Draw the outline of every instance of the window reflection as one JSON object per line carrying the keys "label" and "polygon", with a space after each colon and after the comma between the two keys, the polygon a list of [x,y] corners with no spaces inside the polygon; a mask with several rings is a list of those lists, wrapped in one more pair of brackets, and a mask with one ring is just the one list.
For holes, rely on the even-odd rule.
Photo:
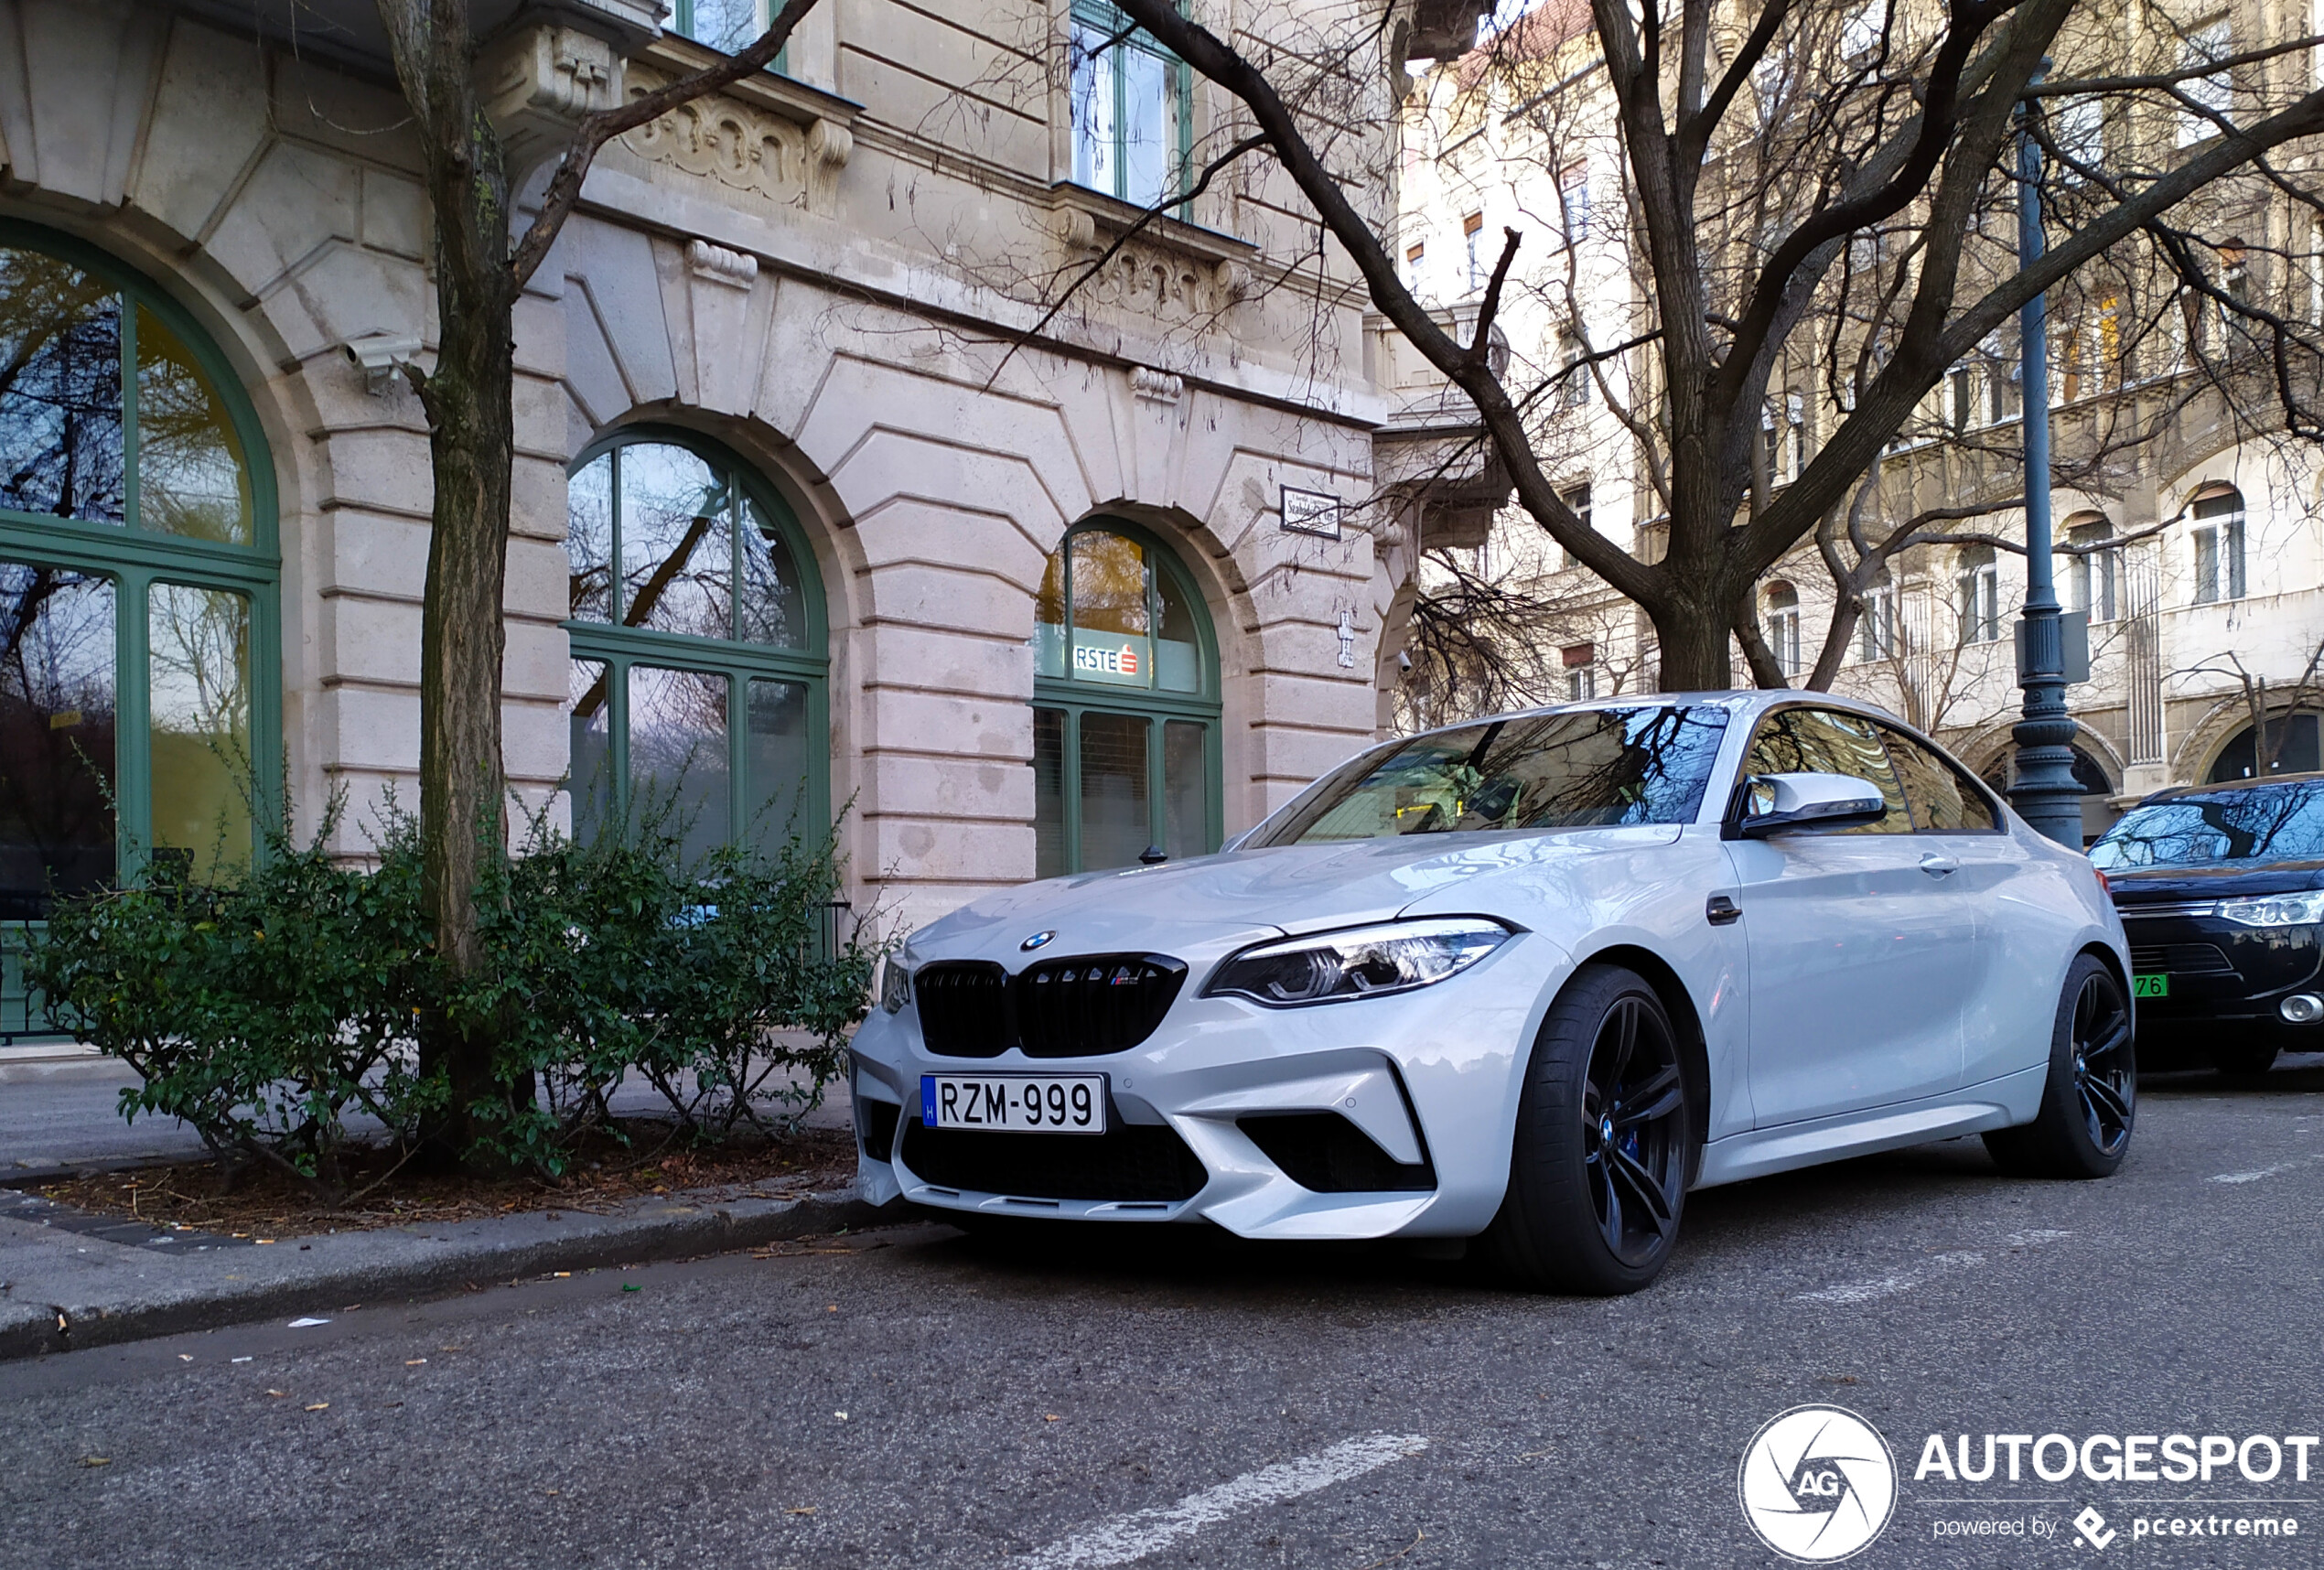
{"label": "window reflection", "polygon": [[125,516],[120,296],[111,286],[55,258],[24,251],[0,250],[0,508],[104,522],[120,522]]}
{"label": "window reflection", "polygon": [[640,442],[619,449],[619,534],[622,565],[622,623],[627,626],[694,636],[724,639],[732,636],[732,556],[731,513],[727,484],[705,458],[683,447]]}
{"label": "window reflection", "polygon": [[109,885],[115,872],[115,585],[108,578],[66,570],[0,562],[0,919],[37,919],[46,916],[51,898],[81,894]]}
{"label": "window reflection", "polygon": [[738,634],[746,640],[794,650],[806,646],[805,604],[799,569],[776,520],[753,499],[743,499],[745,527],[742,532],[742,622]]}
{"label": "window reflection", "polygon": [[610,697],[608,667],[602,661],[575,659],[569,666],[569,777],[575,837],[591,839],[614,818],[615,810],[610,748]]}
{"label": "window reflection", "polygon": [[179,585],[155,584],[148,599],[152,852],[156,866],[182,868],[190,877],[210,878],[245,863],[252,849],[251,780],[250,601],[240,594]]}
{"label": "window reflection", "polygon": [[641,666],[630,668],[628,695],[629,775],[633,811],[641,822],[660,821],[664,831],[678,838],[689,862],[730,841],[732,830],[728,789],[727,707],[728,678],[722,674]]}
{"label": "window reflection", "polygon": [[253,541],[247,465],[221,400],[186,347],[150,309],[140,306],[136,314],[138,468],[136,480],[139,524],[145,529],[224,543],[247,544]]}
{"label": "window reflection", "polygon": [[2206,866],[2237,862],[2303,861],[2324,860],[2324,785],[2285,783],[2179,796],[2135,807],[2089,849],[2090,859],[2103,870]]}
{"label": "window reflection", "polygon": [[604,623],[612,620],[613,593],[613,454],[608,453],[590,462],[568,479],[568,552],[569,618]]}

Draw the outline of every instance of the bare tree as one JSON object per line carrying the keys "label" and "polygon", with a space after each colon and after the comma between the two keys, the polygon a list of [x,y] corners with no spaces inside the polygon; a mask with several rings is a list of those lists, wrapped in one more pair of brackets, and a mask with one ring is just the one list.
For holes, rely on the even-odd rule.
{"label": "bare tree", "polygon": [[2302,672],[2287,691],[2279,687],[2273,694],[2265,675],[2253,672],[2237,653],[2229,651],[2172,673],[2176,675],[2228,674],[2235,680],[2249,719],[2254,756],[2253,776],[2263,777],[2276,771],[2295,720],[2304,711],[2324,706],[2324,641],[2319,641],[2308,657]]}
{"label": "bare tree", "polygon": [[[1776,0],[1749,14],[1689,0],[1676,10],[1591,0],[1591,27],[1612,97],[1641,290],[1639,320],[1612,334],[1576,331],[1582,351],[1543,373],[1550,381],[1634,363],[1624,413],[1666,521],[1666,548],[1652,562],[1580,524],[1535,446],[1544,388],[1494,372],[1486,348],[1524,236],[1506,230],[1469,341],[1450,334],[1409,286],[1352,190],[1372,186],[1381,171],[1348,166],[1349,125],[1366,114],[1398,17],[1388,3],[1350,8],[1340,31],[1304,48],[1245,49],[1162,0],[1120,0],[1123,11],[1239,102],[1245,134],[1262,140],[1394,327],[1471,400],[1527,515],[1653,622],[1663,688],[1727,686],[1730,640],[1750,627],[1754,586],[1851,493],[1951,368],[1985,354],[2023,304],[2132,244],[2158,281],[2146,319],[2158,327],[2199,299],[2265,346],[2284,426],[2308,427],[2318,340],[2312,321],[2229,285],[2194,211],[2235,182],[2260,199],[2320,212],[2288,169],[2324,124],[2324,98],[2300,67],[2312,38],[2225,53],[2213,39],[2131,27],[2124,6],[2097,0],[1954,0],[1910,9],[1833,0]],[[1794,373],[1828,366],[1830,429],[1781,489],[1759,481],[1764,411]],[[2021,268],[2015,258],[2016,127],[2028,102],[2050,158],[2042,195],[2052,241],[2042,259]],[[2094,103],[2102,126],[2128,126],[2122,147],[2095,158],[2077,130]],[[2050,57],[2087,65],[2036,81]]]}
{"label": "bare tree", "polygon": [[[422,632],[421,803],[426,891],[441,957],[457,973],[479,962],[476,898],[484,856],[503,854],[501,699],[503,608],[513,463],[514,306],[576,206],[596,154],[610,140],[769,65],[815,0],[787,0],[762,37],[714,66],[576,120],[529,219],[520,212],[511,159],[478,94],[479,44],[467,0],[377,0],[402,91],[415,126],[435,238],[434,276],[439,329],[434,367],[406,369],[428,422],[434,490]],[[451,1099],[449,1145],[465,1147],[473,1107],[527,1090],[500,1083],[492,1063],[495,1021],[435,1018],[422,1024],[422,1069],[447,1074]]]}

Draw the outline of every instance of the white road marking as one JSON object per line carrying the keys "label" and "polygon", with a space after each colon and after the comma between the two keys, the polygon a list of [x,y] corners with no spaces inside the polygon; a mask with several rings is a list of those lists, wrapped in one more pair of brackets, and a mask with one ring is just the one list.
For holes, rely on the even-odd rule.
{"label": "white road marking", "polygon": [[1269,1466],[1189,1496],[1172,1506],[1148,1509],[1114,1518],[1014,1562],[1022,1570],[1087,1570],[1133,1562],[1237,1514],[1321,1490],[1425,1450],[1429,1441],[1426,1436],[1375,1434],[1348,1440],[1308,1457]]}
{"label": "white road marking", "polygon": [[2209,1180],[2215,1183],[2238,1185],[2260,1180],[2315,1163],[2319,1157],[2304,1156],[2262,1168],[2213,1176]]}
{"label": "white road marking", "polygon": [[[1795,1295],[1794,1299],[1844,1305],[1858,1304],[1900,1294],[1921,1285],[1930,1273],[1908,1269],[1867,1281],[1845,1283]],[[2071,1236],[2070,1231],[2054,1229],[2035,1229],[2008,1234],[2003,1241],[2007,1247],[2018,1250],[2041,1246]],[[1985,1256],[1976,1251],[1959,1250],[1935,1253],[1928,1263],[1938,1271],[1969,1268],[1984,1264]]]}

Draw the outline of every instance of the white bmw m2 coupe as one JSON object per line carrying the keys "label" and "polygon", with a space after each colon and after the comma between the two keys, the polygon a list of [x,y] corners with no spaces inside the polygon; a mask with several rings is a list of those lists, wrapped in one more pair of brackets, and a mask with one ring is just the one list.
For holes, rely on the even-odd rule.
{"label": "white bmw m2 coupe", "polygon": [[1400,739],[1356,756],[1214,856],[1047,880],[979,900],[915,933],[883,975],[879,1006],[853,1040],[852,1071],[863,1193],[959,1213],[1129,1223],[1205,1221],[1254,1240],[1479,1237],[1512,1275],[1539,1288],[1619,1294],[1648,1285],[1670,1259],[1689,1189],[1973,1132],[2015,1173],[2103,1177],[2121,1163],[2135,1123],[2133,1024],[2125,931],[2088,860],[2039,836],[1931,741],[1872,706],[1813,694],[1665,694],[1518,713]]}

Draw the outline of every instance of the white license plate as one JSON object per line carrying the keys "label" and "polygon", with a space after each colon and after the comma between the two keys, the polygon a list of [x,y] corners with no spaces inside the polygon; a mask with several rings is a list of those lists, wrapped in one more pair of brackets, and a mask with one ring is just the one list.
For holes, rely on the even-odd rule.
{"label": "white license plate", "polygon": [[1106,1081],[1104,1076],[1044,1076],[927,1074],[921,1080],[921,1119],[926,1127],[997,1132],[1031,1132],[1097,1134],[1106,1130]]}

